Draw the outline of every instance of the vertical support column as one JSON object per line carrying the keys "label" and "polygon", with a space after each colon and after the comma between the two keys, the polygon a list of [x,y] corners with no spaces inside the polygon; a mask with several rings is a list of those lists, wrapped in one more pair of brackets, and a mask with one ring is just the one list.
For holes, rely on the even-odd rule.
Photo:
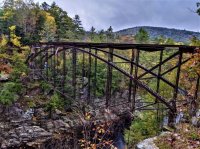
{"label": "vertical support column", "polygon": [[[96,97],[97,83],[97,59],[95,56],[95,60],[94,73],[94,97]],[[95,48],[95,54],[97,57],[97,51]]]}
{"label": "vertical support column", "polygon": [[[196,86],[195,95],[195,97],[193,98],[197,99],[198,98],[198,94],[200,83],[200,75],[198,75]],[[198,101],[197,100],[197,102],[198,102]]]}
{"label": "vertical support column", "polygon": [[[91,100],[91,62],[92,64],[91,60],[91,56],[89,53],[89,58],[88,56],[89,60],[89,64],[88,73],[88,91],[87,100],[87,104],[89,104]],[[91,52],[91,48],[89,48],[89,52],[90,54]]]}
{"label": "vertical support column", "polygon": [[[131,98],[132,90],[132,83],[133,83],[132,79],[130,79],[129,84],[129,91],[128,102],[132,103],[131,102]],[[132,49],[132,53],[130,67],[130,74],[133,75],[133,63],[131,62],[134,62],[134,49]]]}
{"label": "vertical support column", "polygon": [[179,85],[180,71],[181,69],[182,55],[183,54],[180,48],[179,47],[179,52],[180,52],[179,56],[178,65],[176,77],[176,81],[175,86],[173,97],[173,104],[172,102],[173,106],[173,107],[176,113],[176,104],[178,92]]}
{"label": "vertical support column", "polygon": [[[51,54],[50,61],[50,65],[49,69],[51,73],[52,72],[53,62],[53,58],[52,60],[53,56],[52,53],[53,55],[53,48],[51,48]],[[51,76],[50,81],[52,81],[52,73]]]}
{"label": "vertical support column", "polygon": [[[42,55],[43,53],[42,52],[38,55],[40,55],[39,58],[39,67],[42,71],[43,68],[43,66]],[[41,47],[39,52],[42,50]]]}
{"label": "vertical support column", "polygon": [[[139,62],[140,50],[138,49],[134,51],[136,52],[135,56],[135,69],[134,76],[135,80],[138,80],[138,66]],[[133,92],[133,96],[132,107],[131,112],[134,112],[135,108],[136,97],[137,87],[137,83],[138,82],[134,81]]]}
{"label": "vertical support column", "polygon": [[53,76],[54,84],[53,82],[54,86],[55,89],[56,85],[56,50],[54,46],[54,50],[53,61],[53,65],[54,63],[53,68]]}
{"label": "vertical support column", "polygon": [[[86,84],[84,84],[85,80],[84,82],[85,72],[85,53],[83,51],[82,55],[83,53],[82,58],[82,89],[84,89],[84,85]],[[84,92],[84,91],[83,90],[83,92]]]}
{"label": "vertical support column", "polygon": [[[198,76],[196,86],[194,98],[195,102],[196,100],[194,107],[195,105],[195,108],[196,110],[200,108],[200,100],[199,102],[198,97],[200,82],[200,76],[198,73]],[[196,113],[198,111],[195,111],[195,115]]]}
{"label": "vertical support column", "polygon": [[62,87],[62,93],[64,94],[65,89],[66,75],[66,57],[65,48],[63,51],[63,74]]}
{"label": "vertical support column", "polygon": [[47,48],[45,55],[45,63],[44,67],[45,65],[46,77],[47,82],[48,80],[48,71],[49,67],[48,62],[48,50]]}
{"label": "vertical support column", "polygon": [[[40,61],[39,59],[40,63],[39,61],[41,72],[42,76],[43,74],[44,65],[43,62],[43,52],[40,53],[40,59],[39,57]],[[41,48],[40,51],[42,50]]]}
{"label": "vertical support column", "polygon": [[57,47],[56,52],[56,73],[59,74],[58,71],[58,55],[59,51],[58,53],[59,49]]}
{"label": "vertical support column", "polygon": [[[162,65],[161,64],[163,60],[163,50],[160,51],[160,55],[159,64],[160,64],[158,68],[158,72],[157,85],[156,92],[159,93],[160,87],[160,77],[162,69]],[[158,127],[160,127],[159,123],[160,121],[160,112],[159,114],[160,108],[160,104],[158,99],[156,98],[155,102],[157,103],[157,117]]]}
{"label": "vertical support column", "polygon": [[73,74],[72,78],[73,80],[72,79],[73,93],[73,98],[76,99],[76,67],[77,53],[76,48],[73,48],[72,51],[72,76]]}
{"label": "vertical support column", "polygon": [[[158,75],[159,77],[157,79],[157,87],[156,91],[158,94],[160,87],[160,78],[162,67],[161,66],[163,65],[161,65],[163,58],[163,50],[161,50],[160,53],[160,57],[159,62],[160,64],[158,70]],[[156,97],[156,102],[158,102],[158,100]]]}
{"label": "vertical support column", "polygon": [[[108,63],[107,72],[107,77],[106,92],[106,107],[110,106],[109,105],[109,102],[111,98],[111,94],[112,80],[112,68]],[[110,47],[108,56],[108,60],[109,64],[111,62],[113,62],[113,49],[111,48]]]}
{"label": "vertical support column", "polygon": [[176,105],[177,98],[178,94],[179,81],[180,75],[181,66],[182,58],[182,53],[183,55],[181,48],[179,48],[179,53],[178,66],[176,76],[175,89],[174,87],[173,99],[171,104],[172,104],[173,111],[169,111],[169,126],[173,127],[174,125],[174,123],[176,115],[177,110]]}

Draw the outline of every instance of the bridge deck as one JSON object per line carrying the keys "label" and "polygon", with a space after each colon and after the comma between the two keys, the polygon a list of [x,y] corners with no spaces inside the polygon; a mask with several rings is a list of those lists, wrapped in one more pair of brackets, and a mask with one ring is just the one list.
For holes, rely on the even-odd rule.
{"label": "bridge deck", "polygon": [[45,42],[41,43],[36,43],[35,46],[40,45],[45,45],[62,46],[73,46],[81,48],[90,48],[94,47],[99,48],[110,48],[123,50],[128,49],[137,49],[147,51],[158,51],[163,50],[167,47],[168,48],[175,48],[180,49],[184,52],[189,52],[193,53],[196,48],[200,48],[200,47],[193,46],[179,45],[167,45],[149,44],[133,44],[115,43],[97,43],[79,42]]}

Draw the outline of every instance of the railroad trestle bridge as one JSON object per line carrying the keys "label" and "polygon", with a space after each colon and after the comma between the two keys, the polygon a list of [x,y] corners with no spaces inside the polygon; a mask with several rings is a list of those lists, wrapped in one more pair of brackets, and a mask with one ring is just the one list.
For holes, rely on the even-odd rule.
{"label": "railroad trestle bridge", "polygon": [[[168,109],[174,116],[177,112],[178,104],[188,102],[188,98],[191,100],[199,103],[199,75],[196,74],[193,78],[195,85],[194,93],[189,93],[189,84],[180,83],[180,79],[184,73],[182,69],[186,63],[192,59],[192,55],[200,47],[179,45],[164,45],[142,44],[130,44],[108,43],[94,43],[72,42],[52,42],[50,43],[39,43],[32,45],[31,52],[27,60],[27,63],[31,69],[33,71],[41,76],[41,78],[51,84],[54,88],[56,90],[66,98],[78,101],[82,101],[96,108],[103,108],[116,107],[120,105],[124,105],[129,108],[131,112],[138,110],[153,110]],[[152,100],[142,100],[138,106],[138,96],[140,96],[144,99],[146,94]],[[119,95],[120,90],[123,91],[122,96]],[[168,76],[174,76],[171,78]]]}

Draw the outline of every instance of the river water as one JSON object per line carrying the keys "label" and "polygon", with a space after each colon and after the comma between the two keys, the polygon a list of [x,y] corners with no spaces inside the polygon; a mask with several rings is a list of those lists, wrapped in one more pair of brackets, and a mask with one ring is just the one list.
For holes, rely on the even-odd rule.
{"label": "river water", "polygon": [[114,146],[118,148],[116,149],[126,149],[126,145],[123,134],[120,132],[119,131],[115,137],[114,142]]}

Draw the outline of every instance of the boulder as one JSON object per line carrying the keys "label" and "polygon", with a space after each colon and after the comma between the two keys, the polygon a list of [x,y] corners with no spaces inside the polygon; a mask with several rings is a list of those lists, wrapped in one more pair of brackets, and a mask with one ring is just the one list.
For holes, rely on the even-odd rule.
{"label": "boulder", "polygon": [[196,116],[193,116],[191,120],[192,124],[193,126],[194,124],[194,126],[199,128],[200,126],[200,111],[199,109],[196,113]]}
{"label": "boulder", "polygon": [[192,117],[192,121],[191,119],[192,123],[192,125],[194,125],[196,127],[200,127],[200,118],[196,117]]}
{"label": "boulder", "polygon": [[154,138],[149,138],[144,140],[140,142],[136,145],[136,149],[160,149],[155,145],[154,140],[158,139],[156,138],[158,137],[152,137]]}
{"label": "boulder", "polygon": [[18,104],[14,104],[14,105],[6,109],[4,114],[11,119],[15,119],[20,118],[23,116],[24,112],[20,107]]}
{"label": "boulder", "polygon": [[122,93],[121,97],[125,99],[128,99],[129,92],[130,91],[126,90]]}
{"label": "boulder", "polygon": [[43,108],[37,108],[39,109],[35,109],[34,114],[34,116],[40,119],[45,119],[47,117],[46,113],[45,113]]}
{"label": "boulder", "polygon": [[68,124],[61,120],[55,120],[54,122],[54,126],[56,129],[61,128],[69,128],[70,127],[69,124]]}
{"label": "boulder", "polygon": [[3,140],[1,144],[1,147],[2,149],[12,147],[16,147],[21,145],[22,144],[39,139],[50,139],[48,138],[52,136],[52,134],[46,131],[38,126],[22,126],[11,130],[6,134],[4,139]]}
{"label": "boulder", "polygon": [[72,121],[69,117],[65,116],[63,116],[62,118],[64,122],[68,124],[69,126],[73,127],[74,125],[73,119]]}
{"label": "boulder", "polygon": [[34,87],[30,90],[28,94],[30,95],[28,96],[33,96],[38,95],[42,93],[42,89],[40,87],[36,86],[37,87]]}
{"label": "boulder", "polygon": [[54,128],[54,125],[52,121],[50,121],[46,123],[46,129],[50,131]]}
{"label": "boulder", "polygon": [[28,120],[31,120],[33,116],[34,112],[34,109],[31,108],[27,110],[22,116],[24,118]]}

